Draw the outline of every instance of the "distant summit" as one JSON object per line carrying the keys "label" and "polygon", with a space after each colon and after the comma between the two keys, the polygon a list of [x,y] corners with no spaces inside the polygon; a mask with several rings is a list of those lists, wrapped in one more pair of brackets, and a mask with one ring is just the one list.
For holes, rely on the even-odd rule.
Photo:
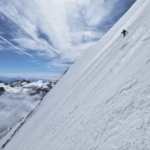
{"label": "distant summit", "polygon": [[31,81],[23,79],[24,80],[19,80],[8,83],[9,86],[12,87],[20,87],[25,85],[31,83]]}
{"label": "distant summit", "polygon": [[[50,82],[43,83],[43,81],[33,82],[32,82],[28,80],[22,79],[23,80],[19,80],[13,81],[9,83],[7,83],[0,81],[0,92],[2,95],[5,91],[9,92],[9,89],[6,87],[16,88],[20,88],[18,87],[25,89],[30,89],[30,95],[41,94],[43,98],[48,91],[49,93],[49,91],[54,85],[54,83],[50,81]],[[7,90],[4,89],[6,88]]]}

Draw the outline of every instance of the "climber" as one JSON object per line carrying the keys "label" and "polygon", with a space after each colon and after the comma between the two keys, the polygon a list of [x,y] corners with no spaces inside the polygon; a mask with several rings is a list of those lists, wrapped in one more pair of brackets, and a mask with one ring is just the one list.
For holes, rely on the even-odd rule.
{"label": "climber", "polygon": [[124,30],[120,33],[123,34],[124,38],[128,33],[127,31],[123,29]]}

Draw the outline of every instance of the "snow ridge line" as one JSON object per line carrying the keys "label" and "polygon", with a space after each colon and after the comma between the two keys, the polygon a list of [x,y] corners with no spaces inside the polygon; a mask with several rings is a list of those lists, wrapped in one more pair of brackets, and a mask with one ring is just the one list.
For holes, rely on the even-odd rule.
{"label": "snow ridge line", "polygon": [[33,112],[37,110],[37,109],[40,105],[42,101],[34,108],[36,109],[34,109],[28,114],[24,120],[22,119],[21,122],[23,120],[23,121],[19,126],[13,133],[10,137],[8,140],[7,138],[7,140],[0,148],[0,150],[3,150],[6,146],[16,134],[25,123],[27,120],[28,118],[29,120],[29,116],[30,118],[33,114]]}

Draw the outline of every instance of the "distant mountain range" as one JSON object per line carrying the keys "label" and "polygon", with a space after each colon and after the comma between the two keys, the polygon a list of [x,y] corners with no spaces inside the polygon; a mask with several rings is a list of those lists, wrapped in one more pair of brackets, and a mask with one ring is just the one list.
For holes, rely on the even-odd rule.
{"label": "distant mountain range", "polygon": [[[0,81],[7,83],[8,83],[18,80],[22,80],[25,78],[21,77],[8,77],[0,76]],[[30,82],[35,82],[41,80],[44,82],[48,82],[49,80],[49,79],[35,78],[28,78],[28,80],[32,81]]]}
{"label": "distant mountain range", "polygon": [[[22,79],[24,80],[18,80],[11,82],[7,83],[2,81],[0,81],[0,134],[7,129],[14,126],[19,120],[25,117],[38,105],[46,94],[51,90],[55,83],[51,82],[52,81],[43,83],[44,82],[40,80],[36,82],[32,82],[28,80]],[[3,135],[0,135],[0,139],[5,135],[6,134],[1,134]],[[9,117],[4,117],[3,114],[4,114]],[[9,121],[12,120],[14,121]]]}

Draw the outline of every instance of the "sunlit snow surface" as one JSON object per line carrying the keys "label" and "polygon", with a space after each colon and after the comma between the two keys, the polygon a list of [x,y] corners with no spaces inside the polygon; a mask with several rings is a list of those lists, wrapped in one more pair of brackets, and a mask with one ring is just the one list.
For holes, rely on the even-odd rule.
{"label": "sunlit snow surface", "polygon": [[[39,108],[7,145],[4,149],[7,150],[126,150],[150,150],[150,8],[150,0],[138,0],[136,3],[116,25],[90,50],[74,64],[44,99]],[[124,27],[129,33],[124,39],[120,34]]]}

